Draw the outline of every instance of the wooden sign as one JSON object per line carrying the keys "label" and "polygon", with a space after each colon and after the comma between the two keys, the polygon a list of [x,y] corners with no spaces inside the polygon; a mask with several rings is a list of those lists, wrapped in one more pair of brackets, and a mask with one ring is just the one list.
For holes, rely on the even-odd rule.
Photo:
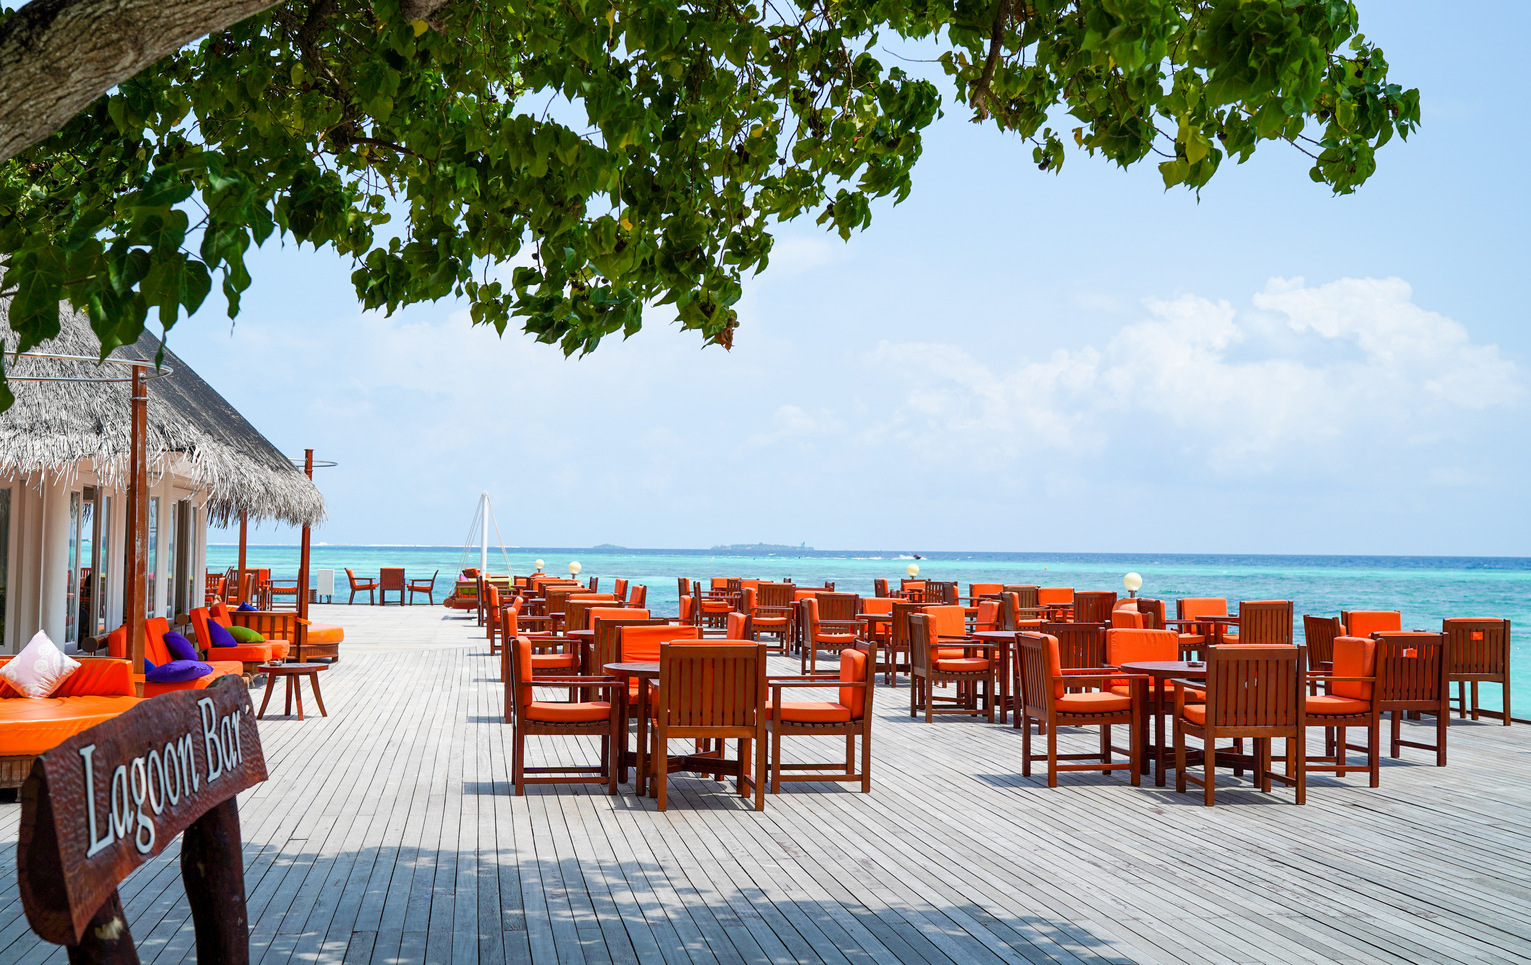
{"label": "wooden sign", "polygon": [[249,692],[239,677],[223,677],[206,689],[175,692],[144,701],[118,717],[80,733],[37,758],[22,791],[23,816],[19,834],[18,865],[22,903],[32,930],[50,942],[72,946],[70,960],[137,961],[115,888],[127,875],[162,851],[183,831],[182,872],[196,927],[199,961],[243,962],[248,960],[248,936],[236,794],[266,779],[266,768]]}

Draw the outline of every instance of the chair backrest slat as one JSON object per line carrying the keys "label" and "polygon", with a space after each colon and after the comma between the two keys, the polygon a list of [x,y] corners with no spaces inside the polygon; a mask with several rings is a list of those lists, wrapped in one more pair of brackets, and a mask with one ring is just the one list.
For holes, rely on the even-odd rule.
{"label": "chair backrest slat", "polygon": [[1060,652],[1061,668],[1066,669],[1097,668],[1105,665],[1107,625],[1103,624],[1085,623],[1044,623],[1041,628],[1041,633],[1058,638]]}
{"label": "chair backrest slat", "polygon": [[1287,646],[1293,644],[1293,601],[1264,600],[1260,601],[1241,601],[1239,605],[1239,644],[1249,646]]}
{"label": "chair backrest slat", "polygon": [[1332,662],[1334,649],[1333,640],[1344,632],[1341,620],[1337,617],[1320,617],[1304,614],[1303,618],[1304,630],[1304,639],[1309,659],[1314,667]]}
{"label": "chair backrest slat", "polygon": [[1109,591],[1079,591],[1074,594],[1074,621],[1081,623],[1108,623],[1111,619],[1111,612],[1116,603],[1117,593]]}
{"label": "chair backrest slat", "polygon": [[1448,676],[1503,678],[1509,673],[1511,630],[1510,620],[1477,618],[1450,618],[1443,621]]}

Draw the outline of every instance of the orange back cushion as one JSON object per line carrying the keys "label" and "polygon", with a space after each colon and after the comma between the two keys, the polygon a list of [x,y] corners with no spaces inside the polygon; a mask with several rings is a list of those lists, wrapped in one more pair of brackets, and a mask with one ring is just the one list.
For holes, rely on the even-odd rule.
{"label": "orange back cushion", "polygon": [[1132,610],[1117,608],[1112,612],[1111,628],[1134,629],[1142,629],[1144,625],[1144,614]]}
{"label": "orange back cushion", "polygon": [[162,665],[168,663],[173,659],[164,641],[164,634],[169,631],[168,620],[162,617],[157,617],[146,620],[145,625],[145,659],[156,665]]}
{"label": "orange back cushion", "polygon": [[93,659],[80,659],[81,666],[54,691],[54,697],[89,696],[136,696],[136,691],[131,671],[131,664],[123,660]]}
{"label": "orange back cushion", "polygon": [[1375,632],[1401,631],[1401,611],[1349,611],[1349,624],[1345,627],[1347,635],[1357,637],[1368,637]]}
{"label": "orange back cushion", "polygon": [[[867,654],[852,647],[841,651],[839,680],[844,683],[861,683],[867,680]],[[865,687],[842,687],[838,689],[839,702],[849,708],[853,719],[860,719],[865,714]]]}
{"label": "orange back cushion", "polygon": [[518,696],[519,702],[523,708],[529,706],[533,702],[532,673],[532,662],[531,643],[529,639],[524,637],[516,637],[514,643],[517,658],[516,665]]}
{"label": "orange back cushion", "polygon": [[1210,615],[1214,616],[1228,614],[1227,598],[1187,598],[1180,601],[1184,619],[1194,619],[1201,616]]}
{"label": "orange back cushion", "polygon": [[[1375,643],[1372,639],[1353,636],[1339,636],[1333,640],[1332,674],[1336,677],[1371,677],[1375,675]],[[1369,701],[1372,697],[1373,683],[1357,681],[1334,681],[1330,691],[1334,695]]]}
{"label": "orange back cushion", "polygon": [[127,626],[123,625],[110,632],[107,637],[108,655],[114,658],[123,659],[127,658]]}
{"label": "orange back cushion", "polygon": [[227,629],[232,623],[229,609],[223,600],[219,600],[211,607],[210,611],[213,619]]}
{"label": "orange back cushion", "polygon": [[1003,588],[1003,584],[991,583],[971,583],[969,586],[970,596],[975,598],[982,595],[997,594],[1001,592]]}
{"label": "orange back cushion", "polygon": [[619,629],[621,660],[625,662],[657,662],[659,658],[659,648],[661,643],[679,640],[696,640],[701,638],[700,628],[686,625],[668,625],[664,626],[624,626]]}
{"label": "orange back cushion", "polygon": [[862,607],[862,612],[869,614],[891,614],[894,598],[888,597],[863,597],[861,601]]}
{"label": "orange back cushion", "polygon": [[726,633],[728,638],[735,639],[745,639],[745,625],[748,618],[744,613],[732,612],[727,615],[727,624]]}
{"label": "orange back cushion", "polygon": [[975,629],[980,631],[997,629],[1000,606],[997,600],[985,600],[978,604]]}
{"label": "orange back cushion", "polygon": [[1113,628],[1106,630],[1106,663],[1119,668],[1125,662],[1173,660],[1179,659],[1179,637],[1175,631],[1126,628]]}
{"label": "orange back cushion", "polygon": [[931,631],[936,637],[966,637],[965,609],[960,605],[939,605],[924,607],[921,611],[932,616]]}
{"label": "orange back cushion", "polygon": [[1046,638],[1048,647],[1049,667],[1049,673],[1054,681],[1053,690],[1054,699],[1063,697],[1065,693],[1065,686],[1061,679],[1062,673],[1060,648],[1058,639],[1054,636],[1048,634]]}
{"label": "orange back cushion", "polygon": [[1038,591],[1038,605],[1059,605],[1072,603],[1074,598],[1074,589],[1066,587],[1040,587]]}
{"label": "orange back cushion", "polygon": [[638,608],[610,607],[590,608],[587,618],[587,626],[593,627],[595,619],[649,619],[649,610]]}

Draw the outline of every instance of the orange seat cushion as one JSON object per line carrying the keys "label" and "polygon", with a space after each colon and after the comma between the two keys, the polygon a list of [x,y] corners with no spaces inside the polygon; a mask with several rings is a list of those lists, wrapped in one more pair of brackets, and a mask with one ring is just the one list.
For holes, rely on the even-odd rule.
{"label": "orange seat cushion", "polygon": [[611,713],[611,703],[606,701],[570,702],[552,702],[532,701],[527,708],[526,714],[527,720],[555,723],[569,723],[592,722],[608,719]]}
{"label": "orange seat cushion", "polygon": [[83,730],[113,718],[139,703],[139,698],[128,696],[77,696],[39,699],[17,697],[0,700],[0,756],[34,756],[44,753]]}
{"label": "orange seat cushion", "polygon": [[935,662],[935,668],[938,672],[963,673],[981,672],[989,669],[990,661],[985,658],[959,658],[938,658]]}
{"label": "orange seat cushion", "polygon": [[579,665],[578,654],[574,653],[555,653],[551,654],[531,654],[531,666],[534,672],[558,669],[570,669]]}
{"label": "orange seat cushion", "polygon": [[1370,711],[1371,705],[1369,701],[1330,694],[1332,695],[1309,695],[1306,699],[1306,712],[1313,716],[1365,714]]}
{"label": "orange seat cushion", "polygon": [[336,644],[344,641],[344,628],[336,625],[313,624],[308,627],[306,639],[307,643],[316,645],[323,644]]}
{"label": "orange seat cushion", "polygon": [[847,646],[853,644],[856,639],[855,634],[845,633],[816,633],[814,636],[814,642]]}
{"label": "orange seat cushion", "polygon": [[1204,644],[1206,639],[1204,635],[1199,634],[1181,633],[1178,636],[1180,644],[1186,646],[1200,646]]}
{"label": "orange seat cushion", "polygon": [[[1174,690],[1173,683],[1166,679],[1159,681],[1162,688],[1162,693],[1166,699],[1172,699]],[[1205,692],[1187,688],[1185,692],[1188,700],[1197,701],[1205,701]],[[1110,692],[1122,696],[1130,696],[1130,687],[1125,684],[1111,686]],[[1145,688],[1145,694],[1152,693]]]}
{"label": "orange seat cushion", "polygon": [[[825,701],[783,701],[780,706],[780,720],[807,723],[833,723],[848,722],[852,720],[851,708],[839,702]],[[767,713],[770,718],[776,719],[776,711],[773,704],[767,703]]]}
{"label": "orange seat cushion", "polygon": [[1205,726],[1206,714],[1205,704],[1188,704],[1183,709],[1183,717],[1192,723]]}
{"label": "orange seat cushion", "polygon": [[1081,713],[1090,714],[1118,712],[1132,708],[1130,697],[1104,692],[1086,692],[1080,693],[1065,694],[1054,699],[1054,709],[1061,713]]}
{"label": "orange seat cushion", "polygon": [[273,649],[267,643],[245,644],[232,647],[209,647],[205,652],[209,661],[232,662],[256,662],[263,663],[269,661],[274,655]]}

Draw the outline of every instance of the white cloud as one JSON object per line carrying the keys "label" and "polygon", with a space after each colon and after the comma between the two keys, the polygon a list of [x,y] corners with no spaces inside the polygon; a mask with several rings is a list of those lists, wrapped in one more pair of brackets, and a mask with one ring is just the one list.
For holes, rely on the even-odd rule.
{"label": "white cloud", "polygon": [[[1364,451],[1407,458],[1408,450],[1451,435],[1475,410],[1516,404],[1526,395],[1521,373],[1494,345],[1475,344],[1462,324],[1413,304],[1409,285],[1397,279],[1344,279],[1317,287],[1278,278],[1253,298],[1254,313],[1192,295],[1145,302],[1148,317],[1121,328],[1104,346],[1060,351],[1048,359],[1005,366],[942,343],[881,344],[869,357],[870,366],[889,372],[904,389],[895,414],[865,434],[890,436],[947,453],[1012,455],[1031,449],[1078,456],[1100,453],[1115,439],[1147,431],[1163,446],[1219,474],[1256,475],[1291,469],[1298,463]],[[1356,468],[1336,461],[1334,470]],[[1272,328],[1271,315],[1285,320]]]}

